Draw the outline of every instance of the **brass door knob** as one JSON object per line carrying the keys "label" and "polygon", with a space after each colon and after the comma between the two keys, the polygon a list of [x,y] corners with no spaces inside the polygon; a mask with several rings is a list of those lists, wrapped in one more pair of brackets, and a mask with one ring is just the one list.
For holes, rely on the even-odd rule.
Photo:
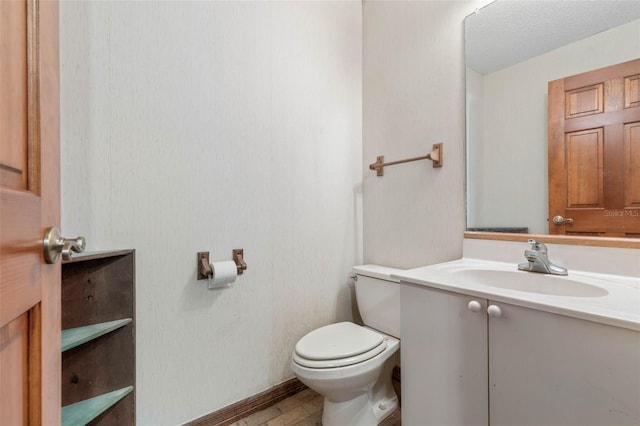
{"label": "brass door knob", "polygon": [[559,215],[558,215],[553,218],[553,223],[556,225],[568,224],[572,224],[573,223],[573,219],[571,218],[564,218],[563,216]]}
{"label": "brass door knob", "polygon": [[55,264],[57,261],[61,254],[64,260],[70,260],[74,252],[76,253],[80,253],[84,251],[86,246],[85,238],[81,236],[77,237],[74,239],[68,239],[61,236],[60,230],[56,227],[50,227],[45,234],[43,242],[43,251],[45,259],[48,264]]}

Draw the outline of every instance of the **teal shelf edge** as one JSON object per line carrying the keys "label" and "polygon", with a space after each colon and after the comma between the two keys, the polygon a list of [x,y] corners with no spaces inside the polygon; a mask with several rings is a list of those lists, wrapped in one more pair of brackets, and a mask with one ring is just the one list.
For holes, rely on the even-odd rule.
{"label": "teal shelf edge", "polygon": [[123,398],[133,390],[133,386],[130,386],[105,394],[62,407],[62,426],[83,426],[90,422],[104,412]]}
{"label": "teal shelf edge", "polygon": [[62,330],[62,344],[61,348],[62,352],[70,349],[97,338],[112,331],[122,327],[130,323],[133,320],[130,318],[126,318],[113,321],[79,327],[70,329]]}

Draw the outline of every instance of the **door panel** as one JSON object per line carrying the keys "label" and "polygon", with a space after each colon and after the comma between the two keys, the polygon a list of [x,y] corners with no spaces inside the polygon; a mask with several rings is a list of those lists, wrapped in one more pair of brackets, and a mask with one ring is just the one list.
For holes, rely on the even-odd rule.
{"label": "door panel", "polygon": [[625,196],[625,207],[640,207],[640,122],[626,124],[624,127],[624,134],[625,156],[626,161],[625,166]]}
{"label": "door panel", "polygon": [[640,106],[640,76],[636,75],[624,79],[625,85],[625,98],[624,107],[627,108],[636,107]]}
{"label": "door panel", "polygon": [[566,137],[567,173],[567,192],[568,198],[567,203],[568,207],[599,207],[604,204],[603,183],[603,129],[594,129],[585,131],[569,133]]}
{"label": "door panel", "polygon": [[0,1],[0,57],[9,58],[13,60],[0,62],[0,124],[0,138],[3,142],[0,146],[0,185],[17,189],[27,189],[27,135],[28,123],[27,119],[28,83],[28,38],[27,33],[28,28],[27,3],[23,1]]}
{"label": "door panel", "polygon": [[60,265],[45,265],[42,251],[42,239],[46,228],[59,225],[59,124],[58,5],[56,1],[18,0],[0,2],[0,170],[0,424],[56,425],[60,423]]}
{"label": "door panel", "polygon": [[[0,352],[2,356],[0,360],[0,380],[2,380],[2,393],[0,397],[0,418],[3,424],[12,425],[26,424],[28,417],[27,407],[22,405],[22,401],[28,399],[28,365],[24,363],[16,364],[13,360],[24,360],[28,355],[28,314],[23,314],[0,329]],[[15,409],[15,407],[22,407],[22,409]]]}
{"label": "door panel", "polygon": [[[591,235],[618,237],[634,237],[640,233],[640,59],[549,82],[549,233],[554,234]],[[552,219],[559,215],[574,220],[556,225]]]}
{"label": "door panel", "polygon": [[604,112],[604,84],[601,83],[596,85],[577,89],[566,92],[565,109],[565,118],[567,119],[576,118],[582,116],[595,114]]}

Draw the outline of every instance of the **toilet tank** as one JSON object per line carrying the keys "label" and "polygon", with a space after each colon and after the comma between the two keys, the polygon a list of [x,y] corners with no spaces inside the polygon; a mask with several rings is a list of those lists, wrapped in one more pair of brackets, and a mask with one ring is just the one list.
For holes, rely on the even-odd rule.
{"label": "toilet tank", "polygon": [[357,277],[355,286],[358,309],[365,325],[394,337],[401,338],[400,327],[400,287],[399,280],[391,279],[391,274],[403,271],[402,270],[378,265],[364,265],[354,267],[353,271]]}

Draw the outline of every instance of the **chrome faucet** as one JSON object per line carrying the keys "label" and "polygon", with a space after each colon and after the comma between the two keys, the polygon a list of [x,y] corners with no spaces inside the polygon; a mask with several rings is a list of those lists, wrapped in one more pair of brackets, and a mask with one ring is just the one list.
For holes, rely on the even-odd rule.
{"label": "chrome faucet", "polygon": [[528,261],[517,265],[519,270],[543,273],[557,275],[567,275],[568,273],[567,269],[553,264],[547,257],[547,248],[545,244],[534,239],[529,239],[528,242],[531,246],[531,249],[525,250],[524,255]]}

